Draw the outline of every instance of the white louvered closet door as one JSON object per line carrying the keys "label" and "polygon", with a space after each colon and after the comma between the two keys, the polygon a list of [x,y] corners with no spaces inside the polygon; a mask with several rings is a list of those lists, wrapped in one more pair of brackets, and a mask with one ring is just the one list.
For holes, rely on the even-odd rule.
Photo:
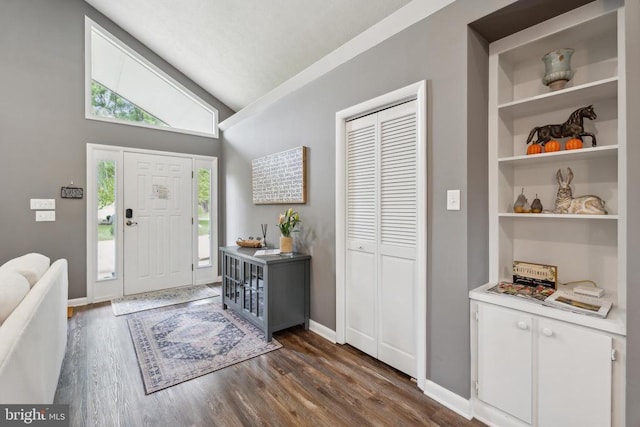
{"label": "white louvered closet door", "polygon": [[416,377],[416,276],[417,212],[417,156],[416,101],[412,101],[377,113],[380,131],[379,239],[378,244],[378,293],[379,297],[378,318],[378,359],[412,376]]}
{"label": "white louvered closet door", "polygon": [[371,356],[377,357],[377,332],[376,327],[377,281],[376,273],[377,239],[377,144],[378,139],[377,114],[373,114],[346,123],[347,175],[347,252],[346,321],[346,341]]}
{"label": "white louvered closet door", "polygon": [[416,377],[416,260],[417,228],[417,148],[416,102],[411,101],[347,123],[347,273],[346,296],[347,342],[388,364],[412,376]]}

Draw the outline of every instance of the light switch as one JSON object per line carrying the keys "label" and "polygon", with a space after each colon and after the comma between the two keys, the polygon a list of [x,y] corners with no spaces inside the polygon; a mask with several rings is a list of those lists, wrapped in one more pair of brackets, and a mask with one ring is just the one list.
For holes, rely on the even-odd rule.
{"label": "light switch", "polygon": [[51,209],[55,209],[55,199],[30,199],[30,209],[32,210]]}
{"label": "light switch", "polygon": [[447,190],[447,210],[459,210],[461,209],[460,204],[460,190]]}
{"label": "light switch", "polygon": [[55,221],[56,219],[55,215],[55,211],[36,211],[36,222]]}

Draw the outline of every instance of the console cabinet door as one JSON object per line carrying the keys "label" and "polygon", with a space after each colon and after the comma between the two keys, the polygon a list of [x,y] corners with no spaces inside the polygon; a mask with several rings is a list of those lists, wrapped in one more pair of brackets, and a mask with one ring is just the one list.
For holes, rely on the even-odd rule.
{"label": "console cabinet door", "polygon": [[549,319],[540,319],[538,323],[538,425],[542,427],[563,426],[600,426],[605,427],[611,425],[612,376],[612,338],[603,334]]}
{"label": "console cabinet door", "polygon": [[478,304],[478,398],[483,401],[503,411],[528,423],[532,422],[532,363],[533,345],[532,330],[533,318],[527,314],[512,310],[485,304]]}

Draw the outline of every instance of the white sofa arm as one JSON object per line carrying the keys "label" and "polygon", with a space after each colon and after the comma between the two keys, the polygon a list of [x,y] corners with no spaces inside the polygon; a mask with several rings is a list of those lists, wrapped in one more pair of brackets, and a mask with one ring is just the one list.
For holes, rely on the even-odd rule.
{"label": "white sofa arm", "polygon": [[0,327],[0,404],[16,403],[21,404],[49,404],[53,402],[67,341],[67,325],[66,310],[68,298],[68,265],[64,258],[53,263],[22,301]]}

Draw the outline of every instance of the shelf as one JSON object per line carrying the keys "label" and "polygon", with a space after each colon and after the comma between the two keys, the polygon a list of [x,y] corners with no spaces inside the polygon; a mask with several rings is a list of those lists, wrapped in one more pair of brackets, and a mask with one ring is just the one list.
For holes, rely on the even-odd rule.
{"label": "shelf", "polygon": [[618,220],[618,214],[604,215],[595,215],[573,214],[547,214],[539,213],[541,214],[513,213],[498,213],[498,217],[505,218],[512,218],[535,219],[554,219],[571,220],[575,219],[586,220]]}
{"label": "shelf", "polygon": [[618,77],[612,77],[569,88],[539,95],[499,105],[498,110],[501,115],[513,118],[517,118],[544,113],[550,110],[557,110],[565,108],[590,105],[602,99],[613,98],[617,96]]}
{"label": "shelf", "polygon": [[500,165],[505,164],[514,166],[531,165],[556,161],[561,161],[563,162],[575,160],[584,160],[598,158],[612,157],[617,156],[618,150],[618,145],[609,145],[605,146],[587,147],[581,149],[573,150],[564,150],[555,152],[530,155],[524,155],[499,158],[498,161]]}
{"label": "shelf", "polygon": [[617,24],[616,6],[610,1],[611,4],[604,8],[600,4],[598,10],[588,11],[581,15],[575,15],[576,18],[556,17],[551,20],[526,29],[510,37],[494,42],[490,47],[490,54],[498,55],[510,64],[518,64],[524,62],[533,57],[537,61],[544,53],[562,46],[573,47],[586,44],[593,45],[596,41],[605,39],[609,35],[614,35]]}
{"label": "shelf", "polygon": [[600,318],[571,312],[546,306],[529,301],[525,299],[507,295],[502,295],[488,292],[489,288],[495,285],[495,283],[488,283],[477,288],[469,292],[469,297],[474,300],[485,302],[534,314],[604,331],[622,336],[626,336],[626,311],[614,304],[606,318]]}
{"label": "shelf", "polygon": [[[489,280],[495,282],[509,272],[514,259],[557,265],[567,281],[587,277],[601,284],[609,294],[617,296],[618,308],[613,310],[608,319],[586,319],[582,315],[560,313],[551,308],[530,308],[530,303],[507,303],[512,307],[624,335],[627,302],[626,266],[628,257],[625,237],[628,218],[624,196],[628,190],[627,165],[623,158],[627,141],[623,131],[627,117],[623,94],[625,77],[625,50],[620,38],[620,23],[624,22],[623,1],[595,2],[565,16],[560,16],[491,44],[489,66],[489,203],[490,207],[489,248]],[[584,119],[584,130],[595,135],[599,144],[593,148],[591,138],[585,137],[583,149],[526,155],[526,141],[532,130],[542,125],[563,123],[574,110],[593,104],[598,117],[594,120]],[[575,197],[591,194],[602,198],[606,203],[607,215],[552,214],[558,192],[557,170],[561,170],[565,180],[567,168],[571,168],[575,178],[570,186]],[[563,90],[551,91],[541,83],[544,68],[540,60],[545,53],[564,46],[575,50],[572,60],[573,78]],[[548,212],[537,214],[514,213],[511,206],[523,190],[526,196],[539,198]],[[497,304],[502,299],[482,294],[482,300]],[[564,146],[565,138],[556,138]]]}

